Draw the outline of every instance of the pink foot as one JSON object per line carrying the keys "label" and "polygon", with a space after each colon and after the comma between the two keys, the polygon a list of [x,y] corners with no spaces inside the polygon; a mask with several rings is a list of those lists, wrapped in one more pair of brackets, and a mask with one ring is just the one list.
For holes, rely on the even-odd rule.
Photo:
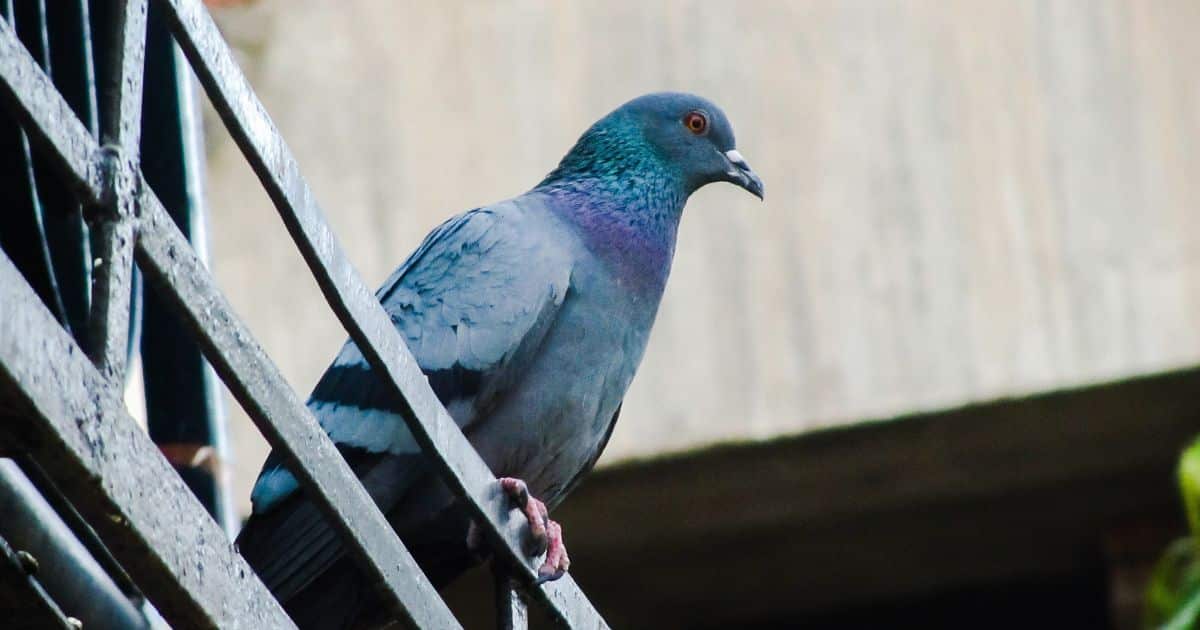
{"label": "pink foot", "polygon": [[504,476],[498,480],[502,489],[525,515],[529,522],[531,535],[526,550],[532,557],[545,553],[546,558],[538,572],[538,584],[559,579],[567,572],[570,563],[563,539],[561,525],[548,518],[548,510],[543,502],[531,496],[525,483],[521,480]]}

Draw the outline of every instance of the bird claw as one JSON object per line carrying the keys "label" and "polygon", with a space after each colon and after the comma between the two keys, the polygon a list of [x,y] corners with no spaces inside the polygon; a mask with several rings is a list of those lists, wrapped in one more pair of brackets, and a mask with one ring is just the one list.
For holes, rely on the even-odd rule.
{"label": "bird claw", "polygon": [[559,579],[565,575],[568,570],[570,562],[563,538],[561,525],[554,521],[548,521],[548,543],[545,560],[538,571],[537,584],[541,584]]}
{"label": "bird claw", "polygon": [[508,496],[514,505],[524,513],[528,520],[531,534],[526,542],[525,550],[528,555],[537,556],[547,551],[549,544],[548,525],[549,521],[547,509],[543,503],[530,495],[526,484],[522,480],[506,477],[499,480],[502,489]]}
{"label": "bird claw", "polygon": [[561,525],[549,518],[548,510],[543,502],[531,496],[526,485],[522,480],[508,477],[499,478],[500,486],[517,508],[523,512],[529,521],[530,535],[526,545],[526,553],[535,557],[545,553],[546,558],[538,571],[537,584],[560,579],[568,571],[569,561],[563,539]]}

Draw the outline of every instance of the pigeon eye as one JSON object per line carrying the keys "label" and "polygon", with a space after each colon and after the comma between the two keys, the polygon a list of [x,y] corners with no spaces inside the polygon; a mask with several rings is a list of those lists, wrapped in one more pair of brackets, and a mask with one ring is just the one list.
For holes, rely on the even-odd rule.
{"label": "pigeon eye", "polygon": [[708,118],[704,113],[697,111],[691,111],[683,119],[683,123],[687,129],[696,135],[702,135],[708,130]]}

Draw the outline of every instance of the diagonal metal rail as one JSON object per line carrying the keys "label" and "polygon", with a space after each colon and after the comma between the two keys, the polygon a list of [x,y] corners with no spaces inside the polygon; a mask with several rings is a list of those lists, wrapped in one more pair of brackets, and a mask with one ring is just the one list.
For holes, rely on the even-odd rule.
{"label": "diagonal metal rail", "polygon": [[424,451],[436,462],[446,484],[470,506],[487,533],[489,541],[558,620],[573,628],[605,628],[606,623],[569,576],[540,586],[532,586],[536,578],[536,561],[523,554],[522,537],[527,524],[521,512],[513,510],[490,470],[437,399],[420,368],[377,299],[355,271],[325,219],[292,154],[232,56],[213,21],[199,0],[162,0],[175,36],[223,121],[270,196],[334,312],[371,365],[405,402],[404,417]]}
{"label": "diagonal metal rail", "polygon": [[342,534],[358,564],[391,596],[396,612],[418,628],[455,628],[459,625],[368,494],[305,405],[251,335],[250,331],[235,315],[204,266],[157,199],[145,187],[136,253],[139,266],[196,330],[204,354],[272,446],[289,455],[299,480]]}
{"label": "diagonal metal rail", "polygon": [[[270,443],[295,461],[297,477],[344,535],[359,565],[380,584],[401,617],[412,626],[426,628],[457,628],[458,624],[324,432],[236,316],[183,235],[128,160],[113,158],[114,150],[98,146],[23,48],[6,22],[0,21],[0,95],[23,122],[36,146],[48,154],[82,199],[94,204],[104,203],[113,190],[127,191],[140,225],[136,251],[140,265],[150,278],[157,281],[198,332],[206,355]],[[224,596],[207,601],[192,602],[193,606],[167,607],[162,611],[171,622],[184,626],[251,627],[265,618],[247,609],[242,622],[225,614]],[[210,573],[248,579],[256,588],[237,588],[242,597],[274,599],[240,557],[234,556],[240,564],[206,569]],[[136,530],[164,539],[195,542],[172,522],[157,523],[152,520],[136,523]],[[46,322],[11,317],[0,311],[0,318],[14,327],[4,334],[5,339],[25,336]],[[200,540],[225,540],[197,502],[198,513],[190,516],[215,528]],[[163,585],[158,592],[146,590],[156,604],[182,595]],[[0,355],[0,364],[20,367],[31,359],[27,354]],[[192,585],[179,575],[161,576],[152,582],[180,585],[186,593]],[[85,392],[93,387],[112,396],[107,379],[87,381]],[[154,474],[174,480],[183,494],[196,503],[176,474]],[[89,520],[104,520],[110,512],[88,513]],[[27,381],[14,380],[9,384],[25,392]],[[111,185],[107,178],[131,182],[128,187]],[[18,272],[15,281],[1,280],[28,289]],[[99,532],[111,544],[111,532]],[[167,465],[151,443],[158,461]],[[54,333],[67,334],[55,324]]]}
{"label": "diagonal metal rail", "polygon": [[18,616],[25,627],[55,628],[63,630],[73,630],[70,620],[48,593],[36,577],[36,561],[33,557],[13,548],[4,538],[0,536],[0,606],[6,614]]}
{"label": "diagonal metal rail", "polygon": [[140,585],[168,620],[178,627],[294,627],[286,614],[239,555],[147,436],[126,412],[119,396],[42,303],[7,256],[0,252],[0,389],[9,393],[3,404],[4,426],[18,442],[28,446],[77,508],[83,513],[125,568],[142,577]]}
{"label": "diagonal metal rail", "polygon": [[[116,92],[118,121],[105,121],[106,139],[117,147],[101,149],[27,54],[8,25],[0,21],[0,94],[80,198],[94,204],[118,207],[117,217],[132,216],[138,232],[135,251],[137,262],[197,332],[207,357],[272,445],[288,457],[301,482],[344,535],[351,554],[382,589],[398,614],[409,624],[420,627],[454,627],[458,625],[318,424],[232,311],[208,273],[143,180],[129,149],[128,121],[137,114],[128,90]],[[511,575],[560,622],[572,628],[607,628],[606,624],[570,576],[545,585],[534,585],[535,565],[521,550],[527,524],[521,512],[512,510],[492,474],[437,399],[390,319],[354,270],[326,222],[291,153],[242,74],[211,19],[198,0],[158,0],[165,9],[176,38],[229,129],[271,197],[336,315],[372,365],[406,402],[406,420],[451,489],[468,503]],[[138,36],[145,0],[122,0],[122,78],[141,51]],[[101,352],[94,353],[100,366],[114,365],[109,352],[116,342],[107,334]],[[197,609],[213,623],[225,616],[200,604]],[[523,615],[519,598],[510,593],[514,618]],[[252,589],[263,587],[251,574]],[[141,523],[156,534],[155,523]],[[90,384],[106,392],[104,382]],[[113,204],[128,204],[128,212]]]}

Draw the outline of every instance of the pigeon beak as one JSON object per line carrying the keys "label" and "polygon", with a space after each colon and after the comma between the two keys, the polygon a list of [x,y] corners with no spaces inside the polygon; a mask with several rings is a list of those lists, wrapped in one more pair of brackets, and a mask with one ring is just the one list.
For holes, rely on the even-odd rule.
{"label": "pigeon beak", "polygon": [[736,184],[762,200],[764,196],[764,187],[761,178],[755,173],[737,150],[730,150],[724,153],[730,165],[730,169],[726,174],[729,182]]}

